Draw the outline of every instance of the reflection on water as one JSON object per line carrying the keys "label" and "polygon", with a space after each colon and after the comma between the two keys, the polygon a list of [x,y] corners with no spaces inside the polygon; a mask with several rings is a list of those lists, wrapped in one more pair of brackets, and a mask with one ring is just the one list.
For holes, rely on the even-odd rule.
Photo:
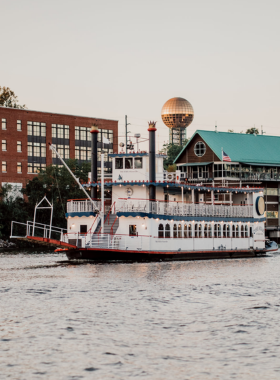
{"label": "reflection on water", "polygon": [[121,263],[76,265],[67,263],[64,255],[44,254],[1,254],[0,259],[0,379],[56,379],[124,379],[138,377],[150,379],[280,379],[280,325],[279,321],[280,309],[279,282],[280,254],[265,258],[232,260],[125,264]]}

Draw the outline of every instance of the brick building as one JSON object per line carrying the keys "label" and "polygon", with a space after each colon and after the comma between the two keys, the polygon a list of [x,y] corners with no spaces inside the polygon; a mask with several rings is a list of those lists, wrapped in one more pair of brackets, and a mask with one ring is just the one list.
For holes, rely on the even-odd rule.
{"label": "brick building", "polygon": [[[280,244],[280,136],[273,136],[220,132],[198,130],[193,135],[174,161],[180,171],[180,178],[190,183],[199,183],[221,185],[222,182],[229,186],[244,187],[248,186],[253,187],[263,187],[264,189],[266,224],[266,235]],[[226,204],[231,205],[231,201],[230,194],[220,194],[216,193],[215,198],[215,204]],[[222,161],[222,149],[225,154]]]}
{"label": "brick building", "polygon": [[100,167],[100,158],[102,142],[104,137],[110,141],[110,144],[102,144],[105,151],[105,172],[110,173],[112,170],[112,163],[109,154],[118,151],[118,121],[62,114],[17,109],[4,107],[0,107],[0,140],[1,144],[0,173],[0,184],[9,183],[16,185],[19,187],[25,186],[27,181],[34,178],[40,168],[44,168],[51,164],[61,164],[60,160],[52,154],[48,147],[48,143],[54,144],[61,155],[64,159],[75,158],[80,162],[90,161],[91,149],[91,138],[90,129],[93,124],[97,125],[99,129],[98,140],[98,166]]}

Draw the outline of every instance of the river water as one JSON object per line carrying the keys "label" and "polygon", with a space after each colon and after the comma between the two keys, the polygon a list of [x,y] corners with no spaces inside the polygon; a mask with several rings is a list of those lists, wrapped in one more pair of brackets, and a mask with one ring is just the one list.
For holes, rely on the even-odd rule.
{"label": "river water", "polygon": [[280,297],[279,293],[280,257],[277,253],[265,258],[181,262],[141,263],[126,264],[120,263],[75,265],[67,263],[64,255],[53,254],[1,253],[0,261],[0,379],[126,379],[130,378],[161,379],[280,379]]}

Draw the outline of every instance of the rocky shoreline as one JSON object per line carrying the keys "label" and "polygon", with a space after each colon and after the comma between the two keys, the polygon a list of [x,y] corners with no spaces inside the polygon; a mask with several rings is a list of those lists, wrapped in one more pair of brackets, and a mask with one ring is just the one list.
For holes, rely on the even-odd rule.
{"label": "rocky shoreline", "polygon": [[0,240],[0,248],[16,248],[16,244],[12,242],[9,242],[7,239],[6,241],[1,239]]}

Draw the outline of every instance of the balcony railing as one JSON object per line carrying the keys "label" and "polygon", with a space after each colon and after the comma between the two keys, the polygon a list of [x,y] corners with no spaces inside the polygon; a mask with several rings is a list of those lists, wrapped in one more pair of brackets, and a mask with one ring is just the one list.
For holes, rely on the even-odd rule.
{"label": "balcony railing", "polygon": [[166,202],[158,201],[152,202],[148,200],[118,200],[116,203],[116,212],[138,212],[151,213],[160,215],[183,216],[194,216],[217,217],[242,217],[246,218],[253,217],[253,206],[227,205],[219,205],[197,204],[188,203],[170,202]]}

